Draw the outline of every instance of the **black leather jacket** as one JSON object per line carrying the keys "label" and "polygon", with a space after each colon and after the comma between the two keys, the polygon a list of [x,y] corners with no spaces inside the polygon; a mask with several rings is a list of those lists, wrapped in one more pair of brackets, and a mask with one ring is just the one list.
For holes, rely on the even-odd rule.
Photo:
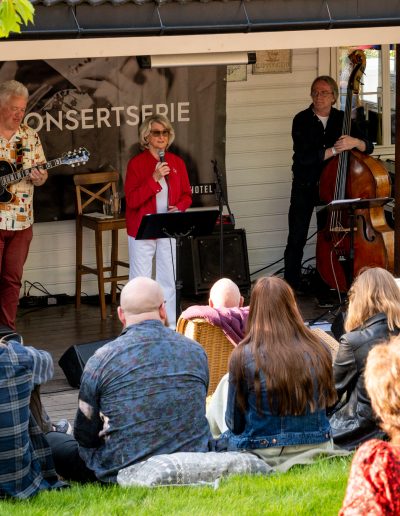
{"label": "black leather jacket", "polygon": [[335,444],[347,449],[353,449],[363,442],[374,437],[384,437],[384,433],[380,430],[372,411],[371,403],[364,384],[364,372],[367,356],[371,348],[381,342],[387,341],[390,336],[399,334],[399,328],[390,333],[387,324],[386,314],[380,313],[369,319],[357,329],[343,335],[340,340],[339,350],[333,366],[334,378],[339,401],[331,412],[330,421]]}

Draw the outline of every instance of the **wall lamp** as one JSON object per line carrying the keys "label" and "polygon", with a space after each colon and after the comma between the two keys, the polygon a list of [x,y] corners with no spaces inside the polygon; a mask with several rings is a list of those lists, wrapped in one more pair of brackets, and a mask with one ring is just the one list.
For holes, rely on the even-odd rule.
{"label": "wall lamp", "polygon": [[217,65],[242,64],[252,64],[256,63],[256,52],[220,52],[222,53],[186,54],[159,55],[149,56],[151,55],[142,56],[137,56],[137,60],[140,68],[144,69],[155,68],[164,68],[182,66],[194,66]]}

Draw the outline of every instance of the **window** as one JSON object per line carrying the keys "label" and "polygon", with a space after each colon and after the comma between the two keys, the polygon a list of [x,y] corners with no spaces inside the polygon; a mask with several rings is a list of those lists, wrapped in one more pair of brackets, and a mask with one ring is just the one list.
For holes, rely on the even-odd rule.
{"label": "window", "polygon": [[395,64],[395,45],[348,47],[338,47],[338,71],[340,94],[340,109],[345,109],[348,82],[353,66],[347,56],[357,48],[363,49],[366,57],[366,67],[358,95],[354,95],[352,101],[352,117],[357,117],[358,121],[363,124],[368,137],[373,141],[375,145],[384,147],[393,145],[395,141],[395,81],[396,77]]}

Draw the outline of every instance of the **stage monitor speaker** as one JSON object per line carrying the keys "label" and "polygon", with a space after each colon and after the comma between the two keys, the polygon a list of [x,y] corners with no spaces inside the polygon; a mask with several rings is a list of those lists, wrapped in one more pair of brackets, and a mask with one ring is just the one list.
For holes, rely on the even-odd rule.
{"label": "stage monitor speaker", "polygon": [[95,353],[94,352],[112,339],[106,339],[104,340],[97,341],[79,345],[74,345],[67,349],[60,359],[58,363],[63,371],[69,384],[75,388],[79,388],[82,374],[85,366],[90,357]]}
{"label": "stage monitor speaker", "polygon": [[[183,240],[182,261],[181,271],[183,284],[182,289],[184,294],[202,294],[208,292],[215,281],[220,278],[220,233],[214,233],[210,235],[202,237],[191,237]],[[229,232],[224,232],[223,239],[223,276],[232,279],[238,286],[242,292],[247,292],[250,288],[251,283],[250,278],[246,236],[245,229],[237,229]]]}

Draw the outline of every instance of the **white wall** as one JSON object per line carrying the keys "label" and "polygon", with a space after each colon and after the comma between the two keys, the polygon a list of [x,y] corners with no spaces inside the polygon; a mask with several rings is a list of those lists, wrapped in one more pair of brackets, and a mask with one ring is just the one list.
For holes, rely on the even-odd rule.
{"label": "white wall", "polygon": [[[61,221],[57,222],[39,223],[34,224],[34,236],[27,261],[25,265],[21,295],[24,295],[24,282],[37,282],[44,286],[51,294],[65,293],[69,295],[75,295],[75,221]],[[84,229],[84,264],[95,267],[94,231]],[[98,293],[96,275],[85,275],[83,279],[82,292],[89,295]],[[126,232],[121,230],[119,234],[119,259],[127,261],[128,257]],[[105,233],[103,237],[104,241],[104,258],[105,264],[109,264],[109,256],[110,236]],[[32,287],[30,293],[32,295],[40,295],[39,291]],[[120,273],[126,273],[126,269],[120,269]]]}
{"label": "white wall", "polygon": [[[227,107],[227,139],[226,162],[229,201],[232,212],[236,215],[236,227],[242,227],[246,229],[251,274],[281,259],[277,264],[264,270],[260,274],[270,274],[283,267],[283,257],[287,236],[287,216],[290,198],[292,150],[291,128],[293,116],[309,104],[309,90],[311,82],[319,73],[317,50],[293,50],[292,72],[285,74],[248,75],[247,82],[228,82]],[[305,248],[305,258],[314,256],[314,238]],[[315,231],[315,218],[310,226],[310,234]]]}

